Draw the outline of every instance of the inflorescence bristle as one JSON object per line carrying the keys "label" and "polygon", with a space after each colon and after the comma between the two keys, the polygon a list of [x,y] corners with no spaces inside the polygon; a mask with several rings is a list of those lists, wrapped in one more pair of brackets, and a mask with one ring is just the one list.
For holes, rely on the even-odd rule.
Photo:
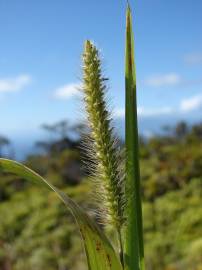
{"label": "inflorescence bristle", "polygon": [[124,220],[124,207],[125,201],[124,197],[123,176],[123,172],[121,164],[121,155],[117,145],[117,143],[111,124],[111,119],[107,106],[105,96],[107,88],[106,85],[106,80],[102,75],[101,63],[98,51],[94,45],[90,41],[86,41],[83,57],[83,83],[82,90],[84,94],[84,99],[90,130],[90,147],[93,171],[96,184],[97,193],[100,199],[100,211],[106,222],[113,225],[119,230],[123,224]]}

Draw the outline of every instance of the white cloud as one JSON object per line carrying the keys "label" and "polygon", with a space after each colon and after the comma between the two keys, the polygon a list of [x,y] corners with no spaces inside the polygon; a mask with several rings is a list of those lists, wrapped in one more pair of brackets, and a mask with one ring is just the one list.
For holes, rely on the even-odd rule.
{"label": "white cloud", "polygon": [[198,64],[202,64],[202,52],[194,52],[196,53],[192,53],[185,55],[184,60],[187,64],[195,65]]}
{"label": "white cloud", "polygon": [[31,76],[26,74],[22,74],[14,78],[6,78],[0,79],[0,93],[15,92],[22,90],[25,87],[31,83]]}
{"label": "white cloud", "polygon": [[123,118],[125,115],[125,109],[123,108],[118,108],[113,111],[113,116],[116,118]]}
{"label": "white cloud", "polygon": [[[173,109],[170,107],[165,107],[152,109],[148,109],[144,107],[138,107],[137,110],[138,116],[143,117],[157,116],[161,115],[165,115],[173,113]],[[123,108],[119,108],[114,111],[114,117],[117,118],[123,118],[125,115],[125,109]]]}
{"label": "white cloud", "polygon": [[141,116],[146,117],[150,116],[154,116],[165,115],[173,113],[173,109],[170,107],[166,107],[156,108],[148,109],[143,107],[139,107],[141,108],[138,108],[138,115]]}
{"label": "white cloud", "polygon": [[72,84],[67,84],[63,86],[62,86],[55,90],[54,95],[55,98],[60,99],[68,99],[75,96],[79,96],[80,95],[80,91],[79,90],[81,87],[81,85],[77,83],[70,83]]}
{"label": "white cloud", "polygon": [[193,96],[193,97],[182,100],[180,104],[180,110],[183,112],[187,112],[195,110],[202,108],[202,94],[198,94],[200,95]]}
{"label": "white cloud", "polygon": [[156,87],[168,86],[180,84],[182,81],[182,79],[180,75],[176,73],[170,73],[166,74],[159,74],[153,75],[149,77],[144,80],[144,83],[149,86]]}
{"label": "white cloud", "polygon": [[[158,108],[151,108],[139,107],[137,108],[137,112],[139,117],[151,117],[163,115],[181,114],[186,113],[193,112],[191,111],[202,109],[202,95],[201,93],[199,94],[186,99],[182,99],[179,103],[178,107],[170,107],[166,106]],[[117,108],[114,112],[114,118],[123,118],[125,115],[125,109],[123,108]]]}

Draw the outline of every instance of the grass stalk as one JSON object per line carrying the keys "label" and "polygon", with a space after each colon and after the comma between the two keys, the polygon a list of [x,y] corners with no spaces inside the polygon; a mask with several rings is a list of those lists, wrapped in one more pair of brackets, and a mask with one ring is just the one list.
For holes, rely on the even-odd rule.
{"label": "grass stalk", "polygon": [[[117,146],[116,141],[113,135],[113,129],[111,126],[111,120],[105,98],[106,90],[105,79],[102,75],[101,62],[99,58],[99,54],[97,49],[90,41],[86,41],[83,57],[83,86],[84,100],[90,128],[90,137],[89,153],[93,162],[94,166],[93,170],[95,183],[96,192],[99,200],[99,207],[102,219],[106,225],[111,224],[120,237],[121,228],[124,221],[124,195],[123,180],[121,175],[120,158],[119,152]],[[122,249],[122,240],[120,243],[120,248]],[[123,250],[120,251],[121,254],[123,254]]]}
{"label": "grass stalk", "polygon": [[140,188],[140,177],[139,160],[138,137],[137,109],[136,92],[136,75],[134,57],[134,43],[132,27],[132,20],[130,8],[128,4],[126,19],[126,39],[125,81],[126,100],[125,109],[125,126],[126,132],[125,136],[126,152],[126,196],[127,200],[126,207],[126,214],[127,218],[125,232],[124,242],[125,260],[125,270],[144,270],[144,253],[142,221],[141,193]]}

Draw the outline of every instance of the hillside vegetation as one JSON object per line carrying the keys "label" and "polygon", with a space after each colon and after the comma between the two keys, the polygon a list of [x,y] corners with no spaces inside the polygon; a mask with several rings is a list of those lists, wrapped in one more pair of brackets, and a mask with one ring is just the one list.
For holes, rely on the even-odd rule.
{"label": "hillside vegetation", "polygon": [[[155,136],[147,140],[141,137],[140,150],[141,171],[143,200],[144,227],[146,270],[202,270],[202,140],[202,123],[189,128],[183,121],[173,129],[168,129],[164,136]],[[11,175],[0,174],[0,270],[40,270],[44,269],[51,270],[86,270],[85,258],[81,241],[73,218],[66,210],[53,193]],[[81,157],[85,153],[81,148],[81,134],[86,128],[82,125],[70,129],[64,121],[52,126],[45,126],[46,130],[55,134],[52,140],[36,143],[41,150],[41,154],[31,155],[25,160],[25,164],[41,174],[72,197],[96,219],[96,212],[91,193],[93,192],[89,178],[90,171],[81,164]],[[4,138],[0,144],[0,152],[10,142]]]}

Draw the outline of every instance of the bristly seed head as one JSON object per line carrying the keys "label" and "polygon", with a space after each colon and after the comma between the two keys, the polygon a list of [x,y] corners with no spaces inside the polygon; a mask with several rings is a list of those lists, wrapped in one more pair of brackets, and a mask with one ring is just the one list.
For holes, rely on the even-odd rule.
{"label": "bristly seed head", "polygon": [[111,126],[111,119],[107,107],[105,96],[107,89],[105,83],[106,79],[102,75],[101,63],[98,51],[94,45],[90,41],[86,41],[83,56],[83,85],[82,90],[84,94],[84,101],[91,133],[90,134],[91,139],[90,150],[90,154],[94,165],[94,177],[96,184],[97,193],[100,199],[100,211],[105,220],[109,223],[114,225],[119,231],[124,221],[124,207],[125,203],[123,181],[123,172],[121,164],[121,155],[113,134],[113,129]]}

